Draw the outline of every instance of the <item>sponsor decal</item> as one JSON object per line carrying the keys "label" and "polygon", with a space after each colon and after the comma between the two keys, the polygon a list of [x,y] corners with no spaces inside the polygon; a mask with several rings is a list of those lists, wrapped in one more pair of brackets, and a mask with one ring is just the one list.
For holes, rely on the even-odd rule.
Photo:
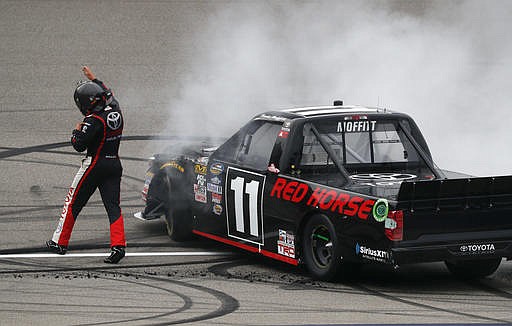
{"label": "sponsor decal", "polygon": [[159,168],[162,169],[166,167],[171,167],[176,169],[182,173],[184,172],[184,168],[175,161],[171,161],[167,163],[166,163]]}
{"label": "sponsor decal", "polygon": [[115,130],[119,129],[120,128],[122,124],[122,120],[121,116],[119,112],[112,112],[107,115],[107,124],[110,129]]}
{"label": "sponsor decal", "polygon": [[208,191],[213,193],[222,194],[222,187],[219,185],[214,184],[210,183],[207,183],[207,189]]}
{"label": "sponsor decal", "polygon": [[205,186],[206,184],[206,177],[203,175],[197,175],[197,184],[201,186]]}
{"label": "sponsor decal", "polygon": [[462,255],[470,255],[487,254],[494,253],[496,249],[495,250],[495,245],[492,243],[488,243],[486,244],[472,244],[464,245],[460,246],[459,250]]}
{"label": "sponsor decal", "polygon": [[198,174],[206,175],[207,171],[207,166],[198,164],[197,163],[194,167],[194,171],[197,175]]}
{"label": "sponsor decal", "polygon": [[222,198],[224,197],[220,194],[214,193],[210,194],[212,195],[212,202],[217,203],[222,203]]}
{"label": "sponsor decal", "polygon": [[222,173],[224,169],[224,166],[222,164],[218,163],[215,163],[210,166],[210,172],[215,175],[218,175]]}
{"label": "sponsor decal", "polygon": [[384,250],[374,249],[364,246],[362,246],[358,243],[356,243],[356,248],[355,246],[356,254],[356,255],[360,255],[364,258],[370,260],[381,262],[385,262],[389,261],[391,256],[389,252]]}
{"label": "sponsor decal", "polygon": [[374,219],[378,222],[382,222],[386,219],[388,215],[389,209],[388,201],[385,199],[381,199],[377,200],[373,207],[372,212]]}
{"label": "sponsor decal", "polygon": [[277,243],[278,253],[284,256],[292,258],[295,258],[295,245],[294,238],[295,238],[293,233],[283,230],[279,229],[279,235]]}
{"label": "sponsor decal", "polygon": [[[196,162],[197,163],[202,166],[206,166],[208,164],[209,158],[210,157],[206,156],[204,157],[200,157],[195,160]],[[205,169],[205,173],[206,175],[206,171]]]}
{"label": "sponsor decal", "polygon": [[308,206],[316,207],[322,210],[329,211],[352,217],[356,216],[361,219],[367,220],[369,215],[372,211],[375,200],[362,198],[363,197],[349,195],[349,194],[331,189],[321,187],[317,187],[311,190],[308,184],[297,181],[293,181],[278,177],[270,193],[270,197],[273,197],[295,203],[304,203]]}
{"label": "sponsor decal", "polygon": [[395,220],[390,218],[386,218],[385,221],[385,229],[389,229],[392,230],[396,229],[398,225],[396,221]]}
{"label": "sponsor decal", "polygon": [[214,205],[213,206],[213,213],[217,214],[215,215],[220,215],[222,214],[223,208],[220,204],[216,204]]}
{"label": "sponsor decal", "polygon": [[81,131],[84,133],[86,133],[88,129],[89,126],[90,128],[91,124],[87,122],[82,122],[81,125]]}
{"label": "sponsor decal", "polygon": [[215,184],[219,184],[221,183],[221,179],[217,176],[216,176],[212,178],[211,179],[210,181]]}
{"label": "sponsor decal", "polygon": [[206,203],[207,201],[207,195],[206,188],[203,184],[203,186],[196,184],[194,184],[194,195],[195,201],[203,203]]}
{"label": "sponsor decal", "polygon": [[149,191],[149,186],[153,177],[153,173],[149,172],[147,172],[145,176],[145,180],[142,192],[142,196],[143,200],[145,200],[147,199],[148,189]]}
{"label": "sponsor decal", "polygon": [[63,208],[61,215],[61,217],[64,219],[66,217],[69,205],[73,196],[75,189],[74,187],[70,187],[68,193],[65,198]]}
{"label": "sponsor decal", "polygon": [[375,131],[376,121],[360,120],[350,120],[352,121],[348,121],[338,122],[337,127],[337,132],[362,132]]}
{"label": "sponsor decal", "polygon": [[286,231],[279,229],[278,236],[278,242],[282,242],[286,241]]}

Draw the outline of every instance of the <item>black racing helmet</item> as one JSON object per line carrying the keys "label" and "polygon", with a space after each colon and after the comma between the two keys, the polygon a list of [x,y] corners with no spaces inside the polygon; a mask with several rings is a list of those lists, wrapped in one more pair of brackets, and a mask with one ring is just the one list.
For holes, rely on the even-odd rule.
{"label": "black racing helmet", "polygon": [[90,81],[86,81],[79,84],[76,88],[74,94],[74,99],[77,106],[83,115],[87,115],[93,112],[99,111],[105,108],[107,104],[107,99],[109,96],[109,92],[104,91],[100,86],[95,83]]}

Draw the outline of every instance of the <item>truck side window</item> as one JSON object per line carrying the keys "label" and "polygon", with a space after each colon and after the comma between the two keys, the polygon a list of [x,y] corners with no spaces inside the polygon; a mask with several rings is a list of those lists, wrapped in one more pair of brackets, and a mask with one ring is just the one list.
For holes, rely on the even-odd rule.
{"label": "truck side window", "polygon": [[281,129],[281,124],[267,121],[257,120],[251,122],[234,135],[215,152],[215,158],[259,170],[266,170],[269,164],[270,156],[278,134]]}
{"label": "truck side window", "polygon": [[278,134],[281,129],[281,125],[280,124],[264,122],[253,134],[246,134],[243,141],[241,149],[238,153],[237,159],[242,165],[251,167],[260,170],[266,170],[269,164],[270,156]]}

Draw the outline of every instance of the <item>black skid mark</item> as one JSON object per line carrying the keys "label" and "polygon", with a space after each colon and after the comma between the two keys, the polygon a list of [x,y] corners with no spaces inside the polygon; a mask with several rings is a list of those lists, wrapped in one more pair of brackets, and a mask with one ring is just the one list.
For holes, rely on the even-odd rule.
{"label": "black skid mark", "polygon": [[[41,211],[47,210],[49,209],[62,208],[62,204],[58,205],[42,205],[38,206],[34,205],[0,205],[0,208],[24,208],[22,209],[18,209],[9,211],[1,212],[0,216],[4,216],[9,215],[23,213]],[[88,202],[88,207],[103,207],[102,200],[97,200]],[[138,194],[133,196],[127,196],[123,197],[123,201],[128,201],[138,199],[141,197]],[[140,207],[140,205],[122,205],[122,207],[134,208],[135,207]],[[39,217],[33,217],[29,216],[23,218],[41,218]],[[14,217],[10,219],[17,219]],[[8,218],[4,219],[8,221]]]}
{"label": "black skid mark", "polygon": [[[11,205],[5,206],[0,206],[0,208],[25,208],[0,212],[0,217],[2,216],[17,215],[12,217],[6,217],[0,218],[0,223],[9,223],[18,220],[22,218],[26,220],[43,220],[48,219],[48,216],[20,216],[21,213],[41,212],[49,210],[57,209],[62,208],[62,204],[58,205],[52,205],[30,206],[15,206]],[[101,201],[92,201],[88,203],[88,207],[96,207],[100,208],[103,207]],[[127,205],[121,204],[122,208],[140,208],[142,205]],[[127,201],[134,200],[134,197],[124,197],[123,200]],[[54,216],[56,222],[60,216],[60,214]],[[92,214],[87,215],[92,217]],[[139,198],[140,196],[135,197]]]}
{"label": "black skid mark", "polygon": [[70,142],[57,142],[59,143],[55,143],[39,145],[26,147],[18,148],[11,149],[0,152],[0,159],[4,159],[9,157],[21,155],[30,153],[35,152],[39,152],[51,149],[64,147],[69,146],[70,146]]}
{"label": "black skid mark", "polygon": [[482,280],[467,280],[466,283],[471,286],[475,288],[492,294],[496,296],[508,299],[512,299],[512,293],[508,292],[496,287],[490,286],[492,285],[487,284]]}
{"label": "black skid mark", "polygon": [[[17,260],[7,259],[0,259],[0,263],[4,265],[11,266],[36,267],[40,267],[41,265],[40,263],[32,262],[22,262]],[[15,274],[18,272],[16,271],[12,271],[13,274]],[[0,273],[1,275],[3,271],[0,271]]]}
{"label": "black skid mark", "polygon": [[[32,274],[79,272],[93,272],[106,274],[110,274],[114,278],[108,278],[101,276],[94,275],[94,278],[112,280],[150,287],[168,292],[180,297],[184,303],[181,307],[165,313],[146,317],[142,317],[124,320],[112,321],[79,325],[94,325],[113,324],[140,321],[147,321],[172,315],[175,315],[188,310],[193,306],[193,300],[189,297],[179,292],[158,286],[130,280],[125,280],[116,278],[117,274],[137,279],[168,283],[206,293],[216,298],[221,303],[220,307],[212,311],[194,317],[190,317],[172,321],[151,324],[146,322],[145,325],[168,325],[183,324],[217,318],[234,312],[239,309],[240,304],[237,299],[223,292],[199,285],[191,284],[183,281],[173,280],[162,277],[143,275],[136,273],[127,272],[119,269],[147,267],[180,266],[186,265],[211,264],[223,263],[227,258],[219,258],[194,262],[186,262],[148,265],[146,264],[122,266],[83,268],[64,268],[49,265],[50,269],[37,269],[17,271],[2,271],[0,274],[11,274],[15,275]],[[40,268],[43,264],[37,265]]]}
{"label": "black skid mark", "polygon": [[[460,312],[455,310],[441,308],[426,304],[419,303],[411,300],[401,298],[397,296],[391,295],[375,290],[354,282],[350,283],[344,284],[344,288],[336,288],[337,284],[328,283],[316,281],[305,276],[303,278],[287,284],[283,284],[283,281],[263,280],[257,280],[265,283],[280,284],[282,290],[311,290],[334,293],[347,294],[352,294],[365,293],[373,296],[377,296],[387,300],[393,301],[424,309],[477,319],[493,322],[502,323],[510,323],[510,321],[496,318],[492,318],[469,313]],[[243,280],[247,280],[247,277],[239,277],[227,271],[231,268],[240,266],[245,264],[238,262],[226,262],[211,266],[208,270],[212,273],[218,276]],[[478,285],[482,289],[502,297],[511,298],[511,294],[489,286],[484,284]]]}
{"label": "black skid mark", "polygon": [[[4,161],[9,162],[27,163],[40,164],[44,164],[54,166],[68,167],[75,168],[79,168],[79,165],[66,163],[55,162],[47,160],[33,159],[20,159],[6,158],[8,159],[4,159]],[[84,155],[82,154],[78,154],[83,157]]]}
{"label": "black skid mark", "polygon": [[[45,150],[44,153],[53,154],[69,155],[74,156],[82,156],[85,154],[70,151],[60,150]],[[126,156],[122,156],[120,157],[122,161],[132,161],[147,162],[147,158],[135,157]]]}
{"label": "black skid mark", "polygon": [[510,321],[501,319],[487,317],[448,309],[437,307],[431,305],[419,303],[411,300],[400,298],[397,296],[387,294],[377,290],[371,289],[365,286],[361,285],[355,285],[355,284],[351,286],[357,290],[392,301],[400,303],[433,311],[441,312],[455,315],[494,322],[501,323],[510,323]]}
{"label": "black skid mark", "polygon": [[[19,274],[29,274],[52,273],[77,272],[103,272],[111,270],[115,270],[119,274],[127,275],[127,274],[124,270],[137,268],[160,267],[171,267],[180,266],[197,265],[213,263],[225,262],[227,258],[224,257],[220,258],[216,258],[208,260],[204,260],[191,262],[163,263],[155,264],[146,264],[148,263],[140,264],[114,265],[106,267],[104,264],[91,267],[62,267],[55,265],[48,265],[47,261],[43,263],[23,264],[19,263],[16,265],[29,265],[32,267],[39,267],[36,269],[8,270],[0,271],[0,275]],[[7,262],[8,264],[12,261],[8,259],[0,259],[0,262]]]}
{"label": "black skid mark", "polygon": [[[193,306],[193,300],[188,296],[180,292],[155,285],[146,283],[120,279],[114,273],[102,271],[97,271],[106,274],[113,274],[115,277],[104,277],[96,275],[86,274],[82,277],[129,283],[139,286],[152,288],[161,291],[169,293],[180,298],[183,303],[181,306],[170,311],[165,312],[144,317],[125,319],[85,324],[81,323],[78,325],[96,325],[113,324],[151,320],[181,313],[189,309]],[[86,308],[90,314],[90,308],[106,308],[109,307],[102,304],[89,304],[85,306],[82,304],[76,304],[66,303],[63,307],[70,308]],[[45,306],[52,307],[56,304],[51,302],[38,302],[31,305]],[[143,309],[146,307],[139,305],[130,307],[122,304],[123,309]],[[18,312],[32,312],[32,310],[29,310],[25,307],[30,304],[25,302],[23,304],[24,309]],[[114,312],[119,308],[119,304],[112,303],[112,307]],[[133,276],[126,273],[123,276]],[[139,279],[143,277],[139,276],[135,277]],[[33,312],[38,312],[40,310],[33,310]],[[3,303],[14,303],[12,302],[0,302]],[[158,309],[163,309],[160,305]],[[70,314],[75,311],[69,311]],[[21,275],[16,277],[22,277]],[[64,312],[61,309],[60,312]]]}
{"label": "black skid mark", "polygon": [[[178,297],[183,301],[183,305],[180,307],[168,312],[146,317],[142,317],[129,319],[125,319],[114,321],[110,321],[93,323],[89,323],[85,324],[81,323],[78,325],[89,326],[97,325],[114,324],[131,322],[142,321],[146,321],[150,320],[164,317],[172,315],[178,314],[185,311],[190,309],[193,305],[193,301],[190,297],[179,292],[162,287],[150,284],[135,281],[118,279],[117,278],[97,277],[100,279],[122,282],[153,288],[162,291],[170,293]],[[138,279],[143,279],[147,277],[145,277],[138,275],[137,276]],[[133,277],[133,275],[126,273],[125,276],[129,276]]]}
{"label": "black skid mark", "polygon": [[[1,211],[0,216],[6,216],[16,214],[32,212],[43,211],[60,208],[62,208],[62,204],[60,205],[53,205],[31,206],[4,206],[0,207],[0,208],[9,207],[9,208],[16,207],[31,207],[19,210],[14,210],[2,212]],[[0,221],[4,223],[19,220],[19,214],[17,217],[7,218],[2,218]],[[34,217],[30,216],[26,218],[36,219],[43,218],[41,217]]]}
{"label": "black skid mark", "polygon": [[[134,239],[128,243],[128,249],[131,248],[183,248],[183,244],[174,242],[157,243],[147,242],[134,242],[135,238],[130,238]],[[110,245],[106,239],[104,243],[91,243],[91,239],[87,240],[83,240],[83,244],[78,241],[68,247],[68,252],[78,250],[108,249]],[[2,258],[1,255],[16,254],[48,253],[48,249],[41,244],[41,246],[4,249],[0,250],[0,259]],[[191,249],[205,249],[205,244],[200,241],[195,241],[193,242],[187,242],[186,248]],[[212,249],[212,246],[208,247]]]}
{"label": "black skid mark", "polygon": [[227,278],[239,278],[232,274],[228,271],[228,270],[232,268],[247,265],[248,261],[244,259],[240,259],[242,260],[225,262],[211,266],[207,269],[209,272],[217,276],[219,276]]}
{"label": "black skid mark", "polygon": [[[43,152],[55,149],[64,147],[71,146],[69,141],[65,142],[61,142],[25,147],[8,149],[0,153],[0,160],[6,158],[15,156],[22,155],[34,152]],[[187,141],[196,142],[203,141],[207,138],[204,137],[199,137],[189,136],[185,137],[179,136],[162,136],[140,135],[136,135],[132,136],[123,136],[122,141],[150,140],[164,140]],[[208,138],[209,140],[213,141],[217,141],[224,140],[224,138]]]}
{"label": "black skid mark", "polygon": [[[30,110],[9,109],[1,110],[0,113],[9,113],[32,112],[30,113],[37,112],[45,112],[43,113],[52,112],[65,112],[69,111],[69,108],[30,108]],[[4,7],[0,7],[0,11],[4,11]],[[6,8],[10,5],[6,5],[5,8]]]}
{"label": "black skid mark", "polygon": [[[68,167],[77,169],[81,167],[80,166],[75,164],[61,163],[56,162],[39,160],[29,159],[4,159],[4,161],[13,162],[26,163],[43,164],[53,166],[57,166]],[[123,178],[128,179],[135,181],[141,182],[145,181],[143,179],[124,174],[123,173]],[[134,158],[133,160],[147,162],[147,159]],[[78,153],[77,157],[78,156],[82,157],[85,155],[83,154]],[[129,160],[123,157],[122,156],[121,160]],[[71,155],[76,155],[76,153],[68,153]]]}
{"label": "black skid mark", "polygon": [[213,319],[230,314],[238,310],[240,305],[237,299],[223,292],[210,288],[181,281],[159,278],[161,277],[147,276],[137,276],[140,278],[169,283],[194,289],[211,295],[221,302],[221,306],[213,311],[199,316],[187,318],[180,320],[162,323],[148,324],[151,325],[170,325],[183,324]]}
{"label": "black skid mark", "polygon": [[[253,282],[259,282],[267,284],[275,284],[285,290],[297,290],[300,284],[311,285],[316,285],[319,283],[311,279],[301,267],[294,266],[268,259],[267,257],[262,257],[258,255],[253,255],[244,252],[240,257],[238,261],[233,260],[233,261],[215,265],[208,268],[208,271],[217,276],[228,278]],[[270,273],[263,271],[260,273],[253,271],[249,271],[245,273],[240,273],[239,275],[229,272],[229,269],[248,265],[263,266],[272,270]],[[282,276],[275,276],[279,274]]]}

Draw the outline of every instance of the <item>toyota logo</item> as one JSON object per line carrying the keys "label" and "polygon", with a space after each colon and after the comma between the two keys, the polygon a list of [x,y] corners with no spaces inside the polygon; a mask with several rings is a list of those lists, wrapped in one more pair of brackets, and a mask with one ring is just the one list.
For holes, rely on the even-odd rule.
{"label": "toyota logo", "polygon": [[417,177],[416,175],[399,173],[369,173],[367,174],[362,174],[352,175],[351,178],[355,180],[370,181],[400,181],[413,179]]}
{"label": "toyota logo", "polygon": [[122,123],[121,114],[118,112],[112,112],[108,114],[107,119],[107,124],[110,129],[115,130],[119,129]]}

